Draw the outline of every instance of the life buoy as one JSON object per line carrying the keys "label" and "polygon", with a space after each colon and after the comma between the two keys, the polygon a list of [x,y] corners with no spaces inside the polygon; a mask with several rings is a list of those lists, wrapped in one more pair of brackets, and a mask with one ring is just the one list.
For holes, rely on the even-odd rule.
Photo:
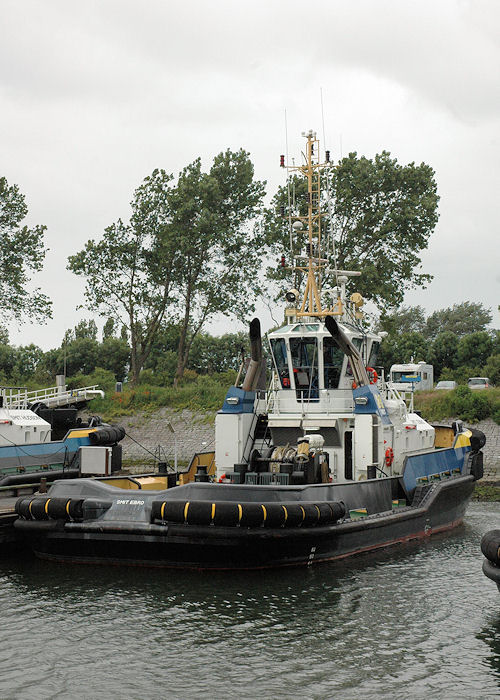
{"label": "life buoy", "polygon": [[394,455],[393,450],[392,448],[388,448],[385,453],[385,462],[386,466],[390,467],[392,464],[394,460]]}
{"label": "life buoy", "polygon": [[[371,384],[376,384],[378,380],[378,374],[375,369],[374,369],[370,367],[366,367],[366,371],[368,375],[370,383]],[[352,389],[356,389],[357,388],[357,384],[354,380],[352,383]]]}

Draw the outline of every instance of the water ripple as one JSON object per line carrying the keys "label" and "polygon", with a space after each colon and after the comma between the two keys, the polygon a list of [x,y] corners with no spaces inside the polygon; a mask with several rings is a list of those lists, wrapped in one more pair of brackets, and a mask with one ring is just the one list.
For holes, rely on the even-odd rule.
{"label": "water ripple", "polygon": [[7,700],[49,699],[68,700],[78,695],[86,700],[178,698],[330,698],[340,695],[347,700],[364,695],[371,698],[445,698],[498,697],[500,681],[500,598],[495,587],[481,574],[480,534],[500,524],[500,504],[473,504],[464,527],[450,535],[338,563],[304,569],[238,574],[203,574],[104,567],[71,567],[45,563],[32,558],[0,561],[0,699]]}

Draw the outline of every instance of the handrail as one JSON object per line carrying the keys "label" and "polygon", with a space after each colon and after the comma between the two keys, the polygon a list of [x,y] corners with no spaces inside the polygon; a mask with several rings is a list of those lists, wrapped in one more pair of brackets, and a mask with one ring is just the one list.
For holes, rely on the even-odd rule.
{"label": "handrail", "polygon": [[17,408],[26,409],[31,405],[35,403],[46,403],[54,405],[61,405],[86,401],[90,394],[104,396],[104,392],[98,388],[98,384],[85,387],[81,387],[77,389],[68,389],[64,386],[57,386],[39,390],[34,390],[29,392],[23,387],[10,387],[4,386],[0,387],[0,393],[4,399],[4,406],[8,408]]}

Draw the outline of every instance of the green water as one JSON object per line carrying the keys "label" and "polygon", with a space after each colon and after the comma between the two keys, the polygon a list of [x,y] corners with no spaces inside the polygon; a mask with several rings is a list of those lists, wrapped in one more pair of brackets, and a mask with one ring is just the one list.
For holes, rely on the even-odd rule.
{"label": "green water", "polygon": [[472,503],[464,526],[450,534],[337,563],[308,568],[251,573],[189,573],[108,567],[72,566],[43,562],[29,556],[0,560],[0,700],[92,698],[343,698],[496,698],[500,696],[500,596],[495,585],[482,575],[481,534],[500,525],[500,503]]}

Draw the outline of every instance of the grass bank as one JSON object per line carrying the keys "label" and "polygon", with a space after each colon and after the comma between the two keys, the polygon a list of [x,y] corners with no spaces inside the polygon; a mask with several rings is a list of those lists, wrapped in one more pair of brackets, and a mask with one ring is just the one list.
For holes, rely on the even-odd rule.
{"label": "grass bank", "polygon": [[415,408],[421,411],[426,420],[437,421],[453,417],[472,423],[478,422],[487,418],[491,418],[500,424],[500,388],[472,391],[466,386],[459,386],[456,390],[448,391],[416,392],[415,397]]}
{"label": "grass bank", "polygon": [[500,487],[494,484],[476,483],[475,489],[472,500],[474,501],[489,502],[495,502],[500,501]]}
{"label": "grass bank", "polygon": [[199,375],[194,379],[175,388],[140,384],[135,387],[124,387],[123,391],[118,393],[108,391],[103,399],[99,398],[93,399],[89,407],[92,412],[101,416],[104,420],[109,422],[124,416],[132,415],[138,412],[151,413],[162,407],[168,407],[179,412],[186,409],[201,413],[214,413],[221,408],[230,382],[225,375]]}

